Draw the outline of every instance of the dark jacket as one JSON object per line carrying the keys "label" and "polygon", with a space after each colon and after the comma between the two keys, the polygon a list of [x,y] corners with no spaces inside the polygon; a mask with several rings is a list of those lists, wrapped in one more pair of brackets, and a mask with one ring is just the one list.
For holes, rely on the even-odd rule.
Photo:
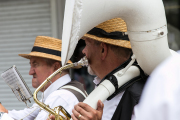
{"label": "dark jacket", "polygon": [[137,105],[139,101],[144,85],[147,78],[143,79],[141,77],[141,80],[139,80],[127,88],[126,89],[122,97],[122,98],[119,103],[111,120],[131,120],[132,113],[135,105]]}

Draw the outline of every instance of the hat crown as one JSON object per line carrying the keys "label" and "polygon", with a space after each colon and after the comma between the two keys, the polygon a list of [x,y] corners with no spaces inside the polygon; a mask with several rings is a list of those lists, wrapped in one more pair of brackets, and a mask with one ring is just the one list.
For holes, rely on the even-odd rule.
{"label": "hat crown", "polygon": [[92,29],[86,34],[82,37],[87,37],[92,39],[95,40],[106,43],[113,45],[131,49],[131,45],[127,34],[124,32],[127,32],[127,29],[125,21],[120,18],[113,18],[115,19],[111,19],[102,23],[98,25]]}
{"label": "hat crown", "polygon": [[[62,44],[62,40],[56,38],[45,36],[37,36],[35,41],[34,44],[34,45],[31,52],[28,54],[19,54],[19,56],[29,59],[33,56],[35,57],[39,57],[46,58],[58,61],[61,61],[61,54]],[[72,63],[69,59],[68,63]]]}
{"label": "hat crown", "polygon": [[52,38],[54,37],[42,36],[37,36],[35,41],[34,46],[39,47],[50,49],[54,50],[61,51],[61,49],[62,41],[60,39]]}
{"label": "hat crown", "polygon": [[121,32],[127,32],[127,27],[125,21],[120,18],[113,18],[115,19],[111,19],[104,22],[96,26],[96,28],[99,28],[109,33],[112,32],[120,31]]}

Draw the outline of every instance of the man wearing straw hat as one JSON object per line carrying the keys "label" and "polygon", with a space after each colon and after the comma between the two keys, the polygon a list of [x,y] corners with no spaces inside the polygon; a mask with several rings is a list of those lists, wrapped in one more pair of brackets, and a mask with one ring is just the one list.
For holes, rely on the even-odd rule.
{"label": "man wearing straw hat", "polygon": [[[44,36],[37,36],[33,47],[31,52],[28,54],[19,54],[19,56],[29,59],[30,59],[30,68],[29,75],[33,75],[32,81],[32,85],[35,89],[36,88],[44,82],[44,80],[62,66],[61,65],[61,40],[55,38]],[[42,100],[41,100],[44,104],[49,105],[49,107],[53,109],[58,106],[63,106],[66,110],[67,112],[71,114],[74,105],[81,101],[82,102],[85,98],[85,91],[82,84],[76,81],[71,81],[68,70],[64,70],[61,74],[57,74],[56,76],[52,78],[50,83],[49,83],[45,86],[39,91],[43,92]],[[5,109],[1,104],[0,107],[0,112],[4,112],[8,113],[8,115],[14,119],[19,120],[21,119],[26,120],[34,120],[35,118],[38,120],[46,120],[48,117],[49,113],[45,110],[41,110],[39,106],[36,104],[32,104],[34,105],[30,108],[26,108],[23,110],[18,110],[20,111],[15,110],[9,111]],[[83,92],[84,94],[81,93],[74,90],[65,88],[61,88],[61,87],[66,85],[70,85],[77,88]],[[68,61],[69,64],[72,61]],[[62,112],[61,115],[63,115]]]}
{"label": "man wearing straw hat", "polygon": [[[90,74],[96,75],[94,82],[97,85],[108,75],[114,70],[118,68],[119,70],[125,67],[129,61],[132,53],[130,42],[125,32],[127,31],[126,23],[121,18],[115,18],[100,24],[91,30],[81,38],[85,41],[86,45],[82,52],[87,56],[89,64],[88,70]],[[74,107],[72,116],[73,120],[112,120],[129,120],[136,115],[133,112],[134,106],[138,103],[141,93],[143,87],[145,82],[144,77],[146,78],[143,71],[140,70],[142,76],[139,81],[132,84],[126,84],[125,90],[115,94],[115,95],[109,97],[108,100],[104,101],[104,105],[100,100],[97,105],[98,106],[97,110],[93,109],[88,105],[84,103],[80,102]]]}

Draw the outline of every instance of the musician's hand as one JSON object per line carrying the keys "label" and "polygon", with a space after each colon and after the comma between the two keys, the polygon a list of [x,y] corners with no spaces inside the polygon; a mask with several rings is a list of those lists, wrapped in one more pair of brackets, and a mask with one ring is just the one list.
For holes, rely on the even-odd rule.
{"label": "musician's hand", "polygon": [[8,111],[0,102],[0,112],[3,112],[8,113]]}
{"label": "musician's hand", "polygon": [[52,115],[46,120],[55,120],[55,116],[53,115]]}
{"label": "musician's hand", "polygon": [[98,108],[97,106],[97,110],[93,109],[93,108],[86,104],[81,102],[74,106],[74,109],[72,111],[73,114],[71,116],[73,120],[101,120],[103,112],[104,104],[99,100],[97,104]]}

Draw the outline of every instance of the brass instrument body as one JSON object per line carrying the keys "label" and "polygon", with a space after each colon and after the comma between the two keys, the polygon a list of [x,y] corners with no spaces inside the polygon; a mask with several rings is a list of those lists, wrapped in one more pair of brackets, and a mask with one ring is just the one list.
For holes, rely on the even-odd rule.
{"label": "brass instrument body", "polygon": [[[70,120],[71,117],[67,111],[61,106],[57,107],[54,109],[52,109],[47,105],[41,102],[37,99],[37,94],[47,83],[51,81],[51,79],[59,73],[61,74],[63,70],[71,68],[77,68],[75,67],[79,68],[79,66],[86,66],[88,65],[88,61],[86,57],[83,57],[81,60],[75,63],[68,64],[62,67],[57,70],[46,79],[35,91],[33,95],[34,101],[43,109],[49,112],[50,114],[55,115],[55,120]],[[59,115],[60,110],[66,117],[65,119],[63,116]]]}

